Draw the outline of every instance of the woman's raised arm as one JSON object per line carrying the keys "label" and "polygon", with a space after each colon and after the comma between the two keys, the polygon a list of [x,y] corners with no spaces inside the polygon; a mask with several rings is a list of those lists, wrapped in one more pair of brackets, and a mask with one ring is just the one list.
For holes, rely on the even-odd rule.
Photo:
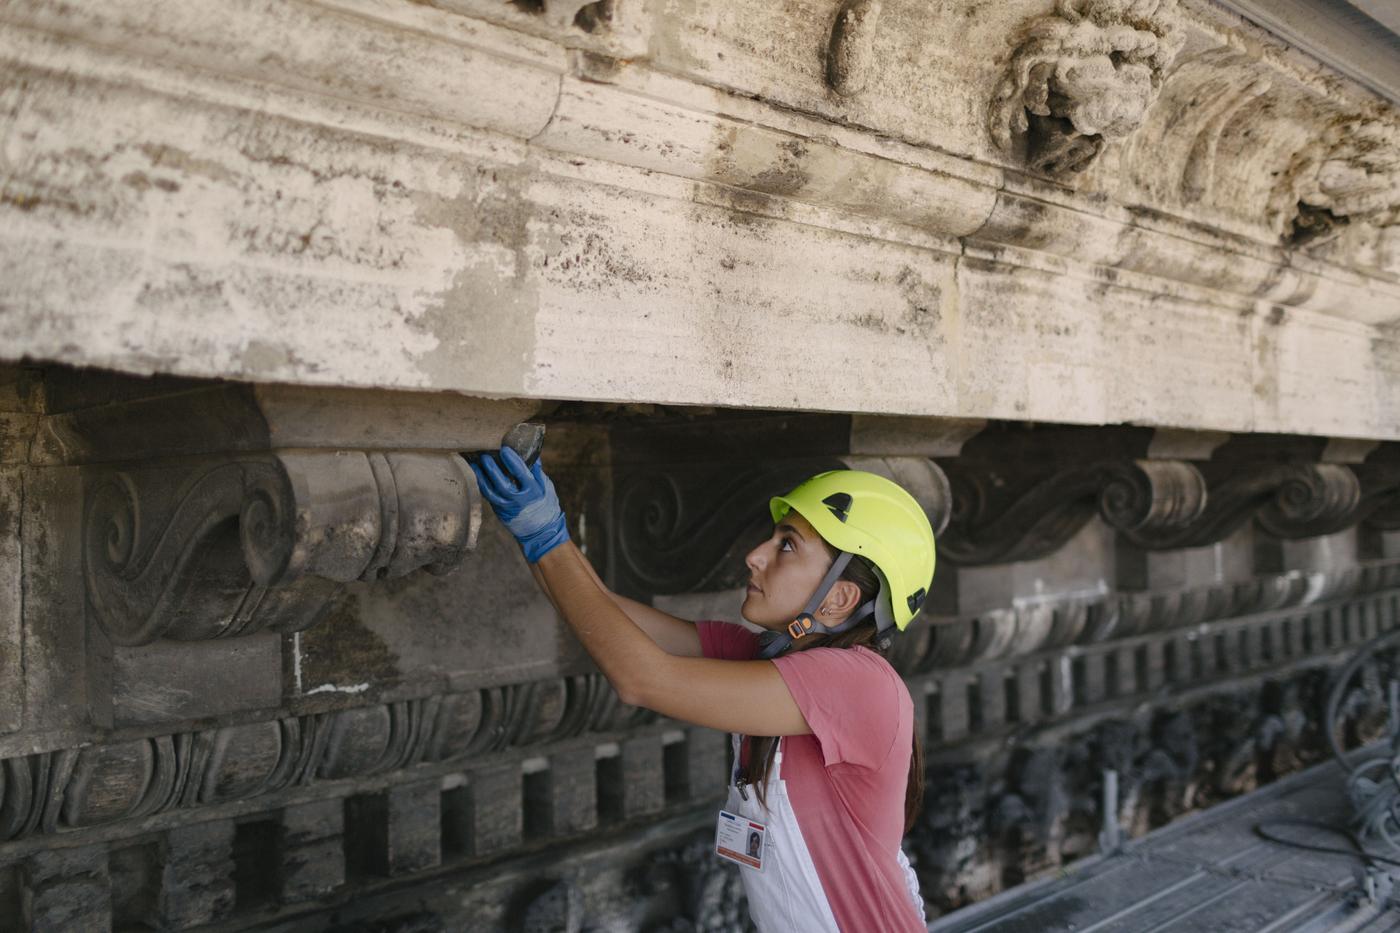
{"label": "woman's raised arm", "polygon": [[[657,616],[646,616],[663,634],[661,640],[649,635],[606,588],[570,538],[555,489],[538,462],[528,467],[514,451],[504,446],[499,455],[505,471],[490,456],[472,464],[481,492],[519,543],[546,593],[623,700],[687,722],[728,731],[767,735],[806,734],[810,729],[773,663],[766,661],[724,661],[669,653],[661,641],[676,642],[689,651],[691,636],[698,655],[698,634],[693,626],[644,607]],[[677,625],[688,626],[684,640]]]}
{"label": "woman's raised arm", "polygon": [[725,731],[759,735],[809,734],[811,730],[772,661],[730,661],[671,655],[634,623],[598,582],[586,559],[569,540],[544,553],[536,565],[559,610],[624,702],[656,711],[671,718]]}

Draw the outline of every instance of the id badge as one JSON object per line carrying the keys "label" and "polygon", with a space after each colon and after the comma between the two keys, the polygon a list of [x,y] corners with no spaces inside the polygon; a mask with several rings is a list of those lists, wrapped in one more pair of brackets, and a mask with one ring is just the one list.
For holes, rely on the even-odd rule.
{"label": "id badge", "polygon": [[742,816],[721,810],[717,821],[716,842],[716,853],[721,857],[757,871],[762,871],[764,844],[766,833],[765,825],[754,822]]}

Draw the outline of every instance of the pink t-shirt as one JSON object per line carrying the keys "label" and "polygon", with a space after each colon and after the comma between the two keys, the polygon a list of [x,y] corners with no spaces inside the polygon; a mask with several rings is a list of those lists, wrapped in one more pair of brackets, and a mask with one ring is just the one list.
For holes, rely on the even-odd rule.
{"label": "pink t-shirt", "polygon": [[[792,653],[773,660],[813,734],[784,737],[782,771],[796,819],[839,928],[850,931],[925,931],[925,925],[915,914],[897,857],[903,834],[905,794],[912,751],[913,704],[904,682],[884,659],[865,647],[843,649],[815,648]],[[740,626],[721,622],[698,622],[697,629],[705,657],[732,660],[752,660],[758,648],[757,635]]]}

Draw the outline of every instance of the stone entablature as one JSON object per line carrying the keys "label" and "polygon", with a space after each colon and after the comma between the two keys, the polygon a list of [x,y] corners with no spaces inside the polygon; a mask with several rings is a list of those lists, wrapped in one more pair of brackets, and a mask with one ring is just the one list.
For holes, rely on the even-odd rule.
{"label": "stone entablature", "polygon": [[[588,3],[306,1],[288,4],[30,4],[0,13],[6,116],[0,354],[143,372],[528,397],[751,406],[1397,438],[1395,346],[1385,326],[1397,320],[1395,110],[1204,0],[1068,0],[1001,4],[824,1],[799,9],[750,0],[714,7],[634,0]],[[806,357],[774,352],[776,333],[797,333],[842,361],[817,382],[804,378]]]}
{"label": "stone entablature", "polygon": [[[452,395],[138,377],[49,366],[0,369],[0,922],[189,926],[295,923],[346,902],[368,912],[392,885],[476,884],[508,894],[508,909],[473,900],[436,908],[441,923],[504,929],[524,915],[604,911],[577,879],[639,861],[608,849],[609,868],[587,867],[601,831],[619,831],[657,853],[655,892],[700,891],[657,917],[729,916],[739,907],[732,879],[699,860],[687,840],[726,774],[724,737],[624,705],[559,624],[499,523],[486,520],[458,451],[494,446],[507,426],[526,416],[548,424],[548,460],[577,541],[611,587],[691,618],[733,618],[745,549],[768,531],[767,496],[815,471],[845,465],[892,475],[915,494],[940,532],[942,552],[926,615],[896,641],[890,658],[910,689],[938,788],[972,766],[989,784],[973,789],[1012,822],[967,823],[953,836],[983,853],[970,865],[945,848],[939,805],[911,839],[928,894],[939,908],[998,887],[985,862],[1024,872],[1081,855],[1080,840],[1044,829],[1068,815],[1039,797],[1015,762],[1120,718],[1154,768],[1171,752],[1171,793],[1139,774],[1153,810],[1189,810],[1197,768],[1232,767],[1309,741],[1293,710],[1262,713],[1246,736],[1156,739],[1148,714],[1254,689],[1261,676],[1290,684],[1316,677],[1347,648],[1398,623],[1400,468],[1395,443],[1332,438],[879,416],[476,399]],[[1010,825],[1031,850],[996,835]],[[1055,765],[1078,782],[1078,758]],[[1380,701],[1362,690],[1357,717]],[[615,878],[606,898],[632,896]]]}

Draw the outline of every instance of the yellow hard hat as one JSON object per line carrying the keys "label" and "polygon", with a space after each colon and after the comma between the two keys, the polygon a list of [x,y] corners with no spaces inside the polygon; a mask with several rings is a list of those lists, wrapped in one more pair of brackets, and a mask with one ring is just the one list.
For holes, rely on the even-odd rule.
{"label": "yellow hard hat", "polygon": [[[875,567],[882,587],[873,607],[879,632],[893,626],[902,632],[919,612],[928,594],[935,568],[935,535],[925,512],[909,492],[890,479],[866,471],[840,470],[821,473],[800,484],[787,495],[771,498],[770,509],[775,525],[792,509],[804,517],[824,540],[836,550],[865,558]],[[814,603],[825,597],[825,590],[814,595]]]}

